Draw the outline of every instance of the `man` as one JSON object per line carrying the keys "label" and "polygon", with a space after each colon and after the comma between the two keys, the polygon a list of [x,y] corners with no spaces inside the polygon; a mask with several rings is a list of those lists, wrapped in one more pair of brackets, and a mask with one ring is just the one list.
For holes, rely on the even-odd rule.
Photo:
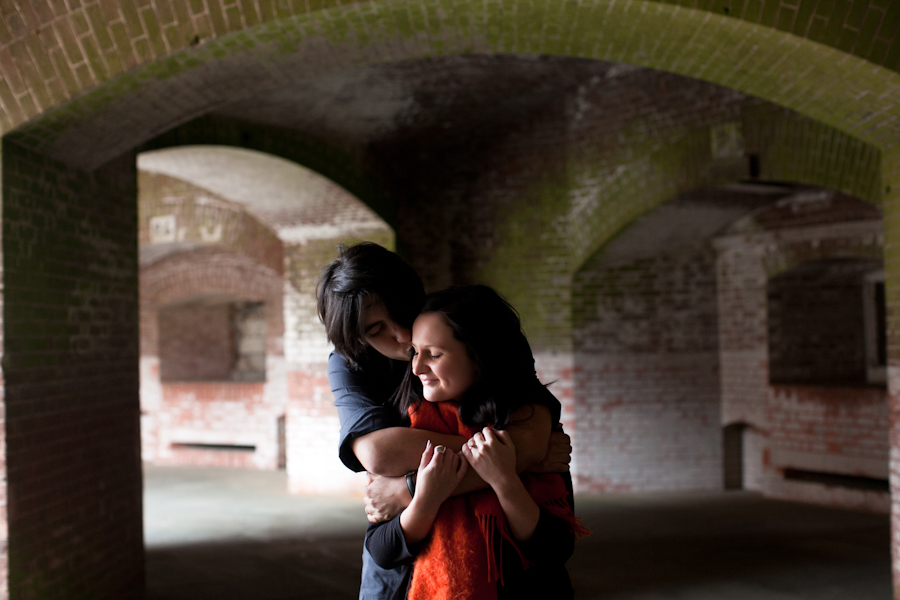
{"label": "man", "polygon": [[[415,471],[427,441],[457,449],[465,442],[464,438],[408,428],[408,422],[389,401],[402,379],[410,359],[411,328],[424,299],[424,287],[417,273],[397,255],[374,243],[366,242],[341,250],[339,257],[323,270],[317,288],[317,309],[328,338],[336,350],[329,356],[328,375],[341,425],[339,453],[342,462],[353,471],[369,471],[370,479],[366,489],[366,510],[369,520],[375,522],[392,518],[408,505],[414,488],[404,475]],[[552,441],[548,438],[551,422],[559,417],[543,406],[535,406],[535,414],[529,421],[512,425],[508,429],[516,448],[518,470],[567,472],[571,449],[567,435],[554,432]],[[386,570],[377,566],[364,548],[360,600],[403,599],[411,567]],[[470,468],[455,493],[463,493],[488,487]]]}

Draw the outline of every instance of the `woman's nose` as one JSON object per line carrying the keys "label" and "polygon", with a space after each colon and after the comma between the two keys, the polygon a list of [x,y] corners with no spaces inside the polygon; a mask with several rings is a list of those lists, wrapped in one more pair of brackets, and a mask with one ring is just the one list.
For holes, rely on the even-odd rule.
{"label": "woman's nose", "polygon": [[417,354],[412,357],[412,370],[414,375],[418,376],[424,372],[424,368],[422,368],[419,355]]}

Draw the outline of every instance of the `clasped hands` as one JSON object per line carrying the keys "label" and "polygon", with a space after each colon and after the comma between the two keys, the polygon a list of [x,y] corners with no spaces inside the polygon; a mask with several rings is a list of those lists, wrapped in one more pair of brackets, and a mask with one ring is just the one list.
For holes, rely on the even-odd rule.
{"label": "clasped hands", "polygon": [[[508,432],[486,427],[464,443],[459,453],[443,446],[433,446],[429,441],[422,455],[417,473],[416,496],[422,501],[438,505],[452,494],[470,466],[488,485],[495,486],[503,482],[505,477],[516,476],[516,457],[515,446]],[[399,514],[411,501],[404,477],[385,477],[369,474],[365,492],[366,515],[369,521],[374,523],[389,520]],[[556,443],[557,451],[553,450],[553,442],[544,463],[552,460],[552,464],[538,466],[551,470],[567,470],[571,449],[567,434],[555,434],[563,437]]]}

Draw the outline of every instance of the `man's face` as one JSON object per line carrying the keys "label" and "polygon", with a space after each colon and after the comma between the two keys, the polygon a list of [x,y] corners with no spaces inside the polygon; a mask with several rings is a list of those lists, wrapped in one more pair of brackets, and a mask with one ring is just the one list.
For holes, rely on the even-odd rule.
{"label": "man's face", "polygon": [[386,357],[392,359],[409,361],[411,349],[411,334],[410,330],[399,325],[392,319],[381,301],[377,301],[365,307],[363,317],[365,343]]}

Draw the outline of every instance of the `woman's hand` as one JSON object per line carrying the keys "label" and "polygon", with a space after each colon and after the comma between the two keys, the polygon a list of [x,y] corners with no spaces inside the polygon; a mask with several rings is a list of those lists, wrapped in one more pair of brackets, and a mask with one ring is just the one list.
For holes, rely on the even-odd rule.
{"label": "woman's hand", "polygon": [[475,470],[481,478],[495,489],[509,482],[512,477],[518,479],[516,472],[516,457],[515,446],[508,432],[485,427],[466,442],[461,451],[463,456]]}
{"label": "woman's hand", "polygon": [[468,464],[463,457],[442,445],[434,446],[429,440],[422,455],[417,475],[415,495],[407,508],[400,516],[400,524],[408,543],[417,543],[427,536],[442,503],[449,497],[465,474]]}
{"label": "woman's hand", "polygon": [[463,447],[461,452],[482,479],[489,483],[496,494],[509,524],[514,537],[518,540],[529,540],[534,532],[540,517],[540,509],[528,492],[516,471],[516,455],[514,443],[507,431],[499,431],[486,427],[480,432],[475,434]]}
{"label": "woman's hand", "polygon": [[467,461],[456,453],[442,445],[434,446],[429,440],[422,455],[417,475],[415,496],[414,500],[419,500],[418,504],[428,508],[437,508],[449,497],[465,474],[467,467]]}

